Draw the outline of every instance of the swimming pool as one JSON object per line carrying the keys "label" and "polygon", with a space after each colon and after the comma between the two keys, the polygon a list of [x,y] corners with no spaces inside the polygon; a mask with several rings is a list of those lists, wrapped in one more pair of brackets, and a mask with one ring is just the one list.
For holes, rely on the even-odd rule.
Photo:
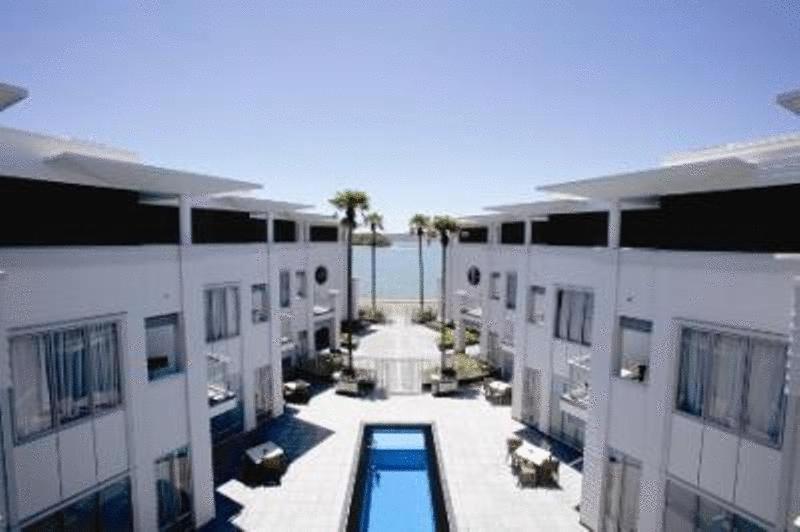
{"label": "swimming pool", "polygon": [[450,530],[432,428],[430,425],[367,425],[363,427],[356,473],[351,489],[351,499],[346,528],[348,532],[437,532]]}

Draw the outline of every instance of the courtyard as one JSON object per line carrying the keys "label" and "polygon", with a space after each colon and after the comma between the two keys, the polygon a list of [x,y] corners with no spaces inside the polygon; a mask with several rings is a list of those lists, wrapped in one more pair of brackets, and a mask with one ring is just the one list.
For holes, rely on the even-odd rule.
{"label": "courtyard", "polygon": [[[460,531],[559,531],[582,530],[577,509],[581,491],[580,455],[566,446],[547,441],[543,435],[512,419],[509,406],[497,406],[487,402],[476,386],[446,398],[434,398],[428,394],[394,395],[379,394],[361,399],[336,395],[332,388],[319,388],[307,405],[287,405],[285,414],[253,432],[217,451],[215,473],[217,518],[207,530],[336,531],[341,527],[348,484],[354,461],[359,427],[362,422],[408,422],[435,423],[439,439],[439,458],[443,465],[452,508],[451,523]],[[506,460],[506,437],[517,435],[532,443],[549,448],[562,462],[558,487],[519,488]],[[419,350],[416,356],[433,357],[433,331],[398,320],[394,324],[377,327],[367,336],[359,349],[359,356],[397,356],[415,348]],[[267,440],[275,442],[285,450],[290,464],[280,486],[248,486],[240,481],[236,473],[241,454],[246,447]]]}

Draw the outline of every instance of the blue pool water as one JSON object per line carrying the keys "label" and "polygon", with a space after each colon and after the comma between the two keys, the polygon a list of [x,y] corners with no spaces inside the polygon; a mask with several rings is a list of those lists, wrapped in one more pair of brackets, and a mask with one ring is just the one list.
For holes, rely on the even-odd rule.
{"label": "blue pool water", "polygon": [[368,454],[364,463],[363,495],[359,527],[360,532],[425,532],[437,530],[434,491],[435,486],[432,477],[434,464],[430,463],[433,455],[427,447],[425,430],[421,428],[369,428],[365,434],[368,439],[365,450]]}

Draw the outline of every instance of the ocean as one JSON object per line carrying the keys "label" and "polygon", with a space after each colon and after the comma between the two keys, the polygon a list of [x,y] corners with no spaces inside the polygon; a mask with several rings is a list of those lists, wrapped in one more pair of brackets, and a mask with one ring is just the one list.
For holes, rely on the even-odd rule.
{"label": "ocean", "polygon": [[[377,248],[376,252],[377,292],[378,299],[419,299],[418,247],[415,241],[399,241],[389,247]],[[428,244],[423,239],[423,255],[425,271],[424,287],[426,299],[438,298],[439,293],[438,281],[441,271],[441,247],[437,240]],[[369,246],[353,246],[353,261],[354,277],[359,278],[359,289],[360,297],[366,299],[371,296],[371,263]]]}

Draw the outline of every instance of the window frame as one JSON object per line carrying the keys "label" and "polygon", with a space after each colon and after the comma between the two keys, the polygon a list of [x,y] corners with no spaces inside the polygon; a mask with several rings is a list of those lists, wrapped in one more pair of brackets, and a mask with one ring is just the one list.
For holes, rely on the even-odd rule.
{"label": "window frame", "polygon": [[[184,373],[186,368],[185,353],[185,349],[183,343],[183,326],[180,312],[173,312],[169,313],[145,317],[144,321],[145,331],[145,355],[148,366],[148,382],[151,382],[167,378]],[[172,316],[176,316],[175,344],[176,348],[175,359],[175,371],[166,372],[153,376],[150,371],[149,364],[150,359],[147,344],[147,324],[148,320],[164,319]]]}
{"label": "window frame", "polygon": [[501,288],[500,290],[501,273],[498,271],[492,271],[490,275],[489,290],[489,296],[491,300],[499,301],[501,298]]}
{"label": "window frame", "polygon": [[[266,323],[270,321],[270,306],[269,287],[268,283],[256,283],[251,285],[251,322],[254,324]],[[253,303],[258,292],[260,292],[261,309],[257,309]]]}
{"label": "window frame", "polygon": [[762,520],[749,514],[725,501],[719,499],[704,492],[700,492],[697,488],[675,477],[668,475],[665,481],[664,488],[664,502],[662,512],[662,527],[666,527],[667,516],[670,508],[669,499],[670,484],[674,485],[681,491],[693,498],[694,513],[692,521],[692,526],[697,530],[700,505],[703,501],[716,505],[731,516],[732,520],[741,519],[760,528],[765,532],[771,529]]}
{"label": "window frame", "polygon": [[[555,295],[556,299],[556,308],[553,323],[553,337],[559,340],[580,345],[591,348],[592,342],[591,338],[594,319],[594,290],[590,288],[560,285],[556,287]],[[562,336],[559,331],[559,325],[561,321],[561,314],[564,303],[564,294],[568,293],[579,294],[583,300],[582,305],[580,329],[580,340],[570,339],[570,332],[573,327],[573,318],[571,308],[567,317],[566,326],[566,336]],[[590,339],[586,340],[587,323]],[[590,301],[591,305],[586,304]]]}
{"label": "window frame", "polygon": [[[195,477],[192,465],[191,445],[187,444],[159,456],[154,460],[153,465],[155,471],[154,478],[156,485],[156,511],[157,527],[159,531],[169,531],[175,526],[187,522],[194,525],[195,516],[194,499],[194,481]],[[157,483],[160,478],[158,475],[158,463],[168,460],[171,462],[185,455],[189,470],[188,494],[189,510],[177,516],[172,522],[165,524],[159,523],[160,519],[158,513],[160,504]]]}
{"label": "window frame", "polygon": [[[614,358],[612,366],[612,377],[618,379],[645,385],[649,383],[650,367],[650,363],[652,355],[652,337],[654,325],[653,320],[620,314],[617,316],[615,341]],[[648,327],[643,324],[650,324],[648,330],[637,329],[631,326],[631,330],[647,333],[649,335],[648,342],[647,361],[645,373],[643,377],[637,378],[633,376],[623,376],[621,373],[623,366],[624,355],[623,350],[623,337],[624,321],[628,321],[632,323],[638,323],[644,327]]]}
{"label": "window frame", "polygon": [[[519,282],[518,273],[515,271],[507,271],[505,278],[506,281],[505,286],[505,306],[506,310],[517,310],[517,305]],[[513,294],[511,294],[512,290],[513,286]]]}
{"label": "window frame", "polygon": [[[203,303],[204,311],[205,339],[207,344],[211,344],[217,342],[235,338],[241,335],[242,323],[241,314],[242,302],[240,284],[241,283],[234,282],[207,285],[203,288],[204,299]],[[208,304],[209,293],[217,290],[222,290],[224,295],[223,300],[224,310],[224,330],[221,336],[217,337],[212,337],[211,332],[208,328],[209,318],[207,314],[209,309]],[[234,332],[229,330],[229,321],[231,308],[235,308],[236,322],[236,327]],[[228,295],[235,292],[235,306],[231,307]]]}
{"label": "window frame", "polygon": [[306,270],[295,270],[295,282],[296,284],[294,297],[299,300],[305,300],[308,296],[308,279],[307,275]]}
{"label": "window frame", "polygon": [[[126,380],[125,354],[122,347],[126,345],[126,340],[123,315],[113,314],[73,320],[61,321],[28,327],[9,329],[6,338],[8,343],[9,379],[11,385],[8,389],[10,421],[13,441],[16,447],[59,432],[125,408]],[[20,437],[17,430],[17,413],[15,392],[14,367],[11,345],[13,339],[20,337],[74,329],[88,330],[91,325],[115,324],[116,330],[116,342],[117,366],[119,373],[119,401],[111,407],[95,408],[94,387],[94,379],[91,373],[94,367],[94,359],[89,352],[89,371],[88,388],[89,414],[63,422],[59,419],[57,406],[58,396],[55,388],[48,387],[50,424],[48,428]],[[54,382],[53,374],[55,367],[52,361],[46,370],[49,379]]]}
{"label": "window frame", "polygon": [[[529,285],[528,292],[528,297],[526,319],[528,323],[536,325],[544,325],[546,320],[547,290],[545,286],[541,285]],[[541,313],[536,313],[537,305],[537,301],[541,301],[543,306]]]}
{"label": "window frame", "polygon": [[[672,413],[678,415],[746,440],[778,450],[782,450],[786,428],[787,396],[785,390],[782,392],[779,417],[781,425],[777,442],[750,432],[746,414],[747,410],[747,399],[749,392],[751,345],[752,340],[776,342],[784,346],[783,357],[784,357],[783,374],[785,380],[789,343],[785,335],[762,330],[737,328],[721,324],[679,318],[674,320],[676,325],[675,346],[677,353],[674,364],[674,394],[672,400]],[[745,357],[739,401],[739,416],[736,427],[729,427],[708,416],[706,404],[710,393],[709,381],[712,369],[711,356],[703,360],[701,368],[703,389],[701,396],[700,414],[694,414],[678,408],[678,400],[680,391],[682,344],[681,340],[683,332],[686,328],[712,335],[720,335],[726,334],[747,338],[748,346]]]}
{"label": "window frame", "polygon": [[[280,269],[278,273],[278,284],[279,308],[286,309],[291,307],[292,294],[291,285],[291,271],[288,269]],[[286,294],[286,298],[284,300],[284,293]]]}

